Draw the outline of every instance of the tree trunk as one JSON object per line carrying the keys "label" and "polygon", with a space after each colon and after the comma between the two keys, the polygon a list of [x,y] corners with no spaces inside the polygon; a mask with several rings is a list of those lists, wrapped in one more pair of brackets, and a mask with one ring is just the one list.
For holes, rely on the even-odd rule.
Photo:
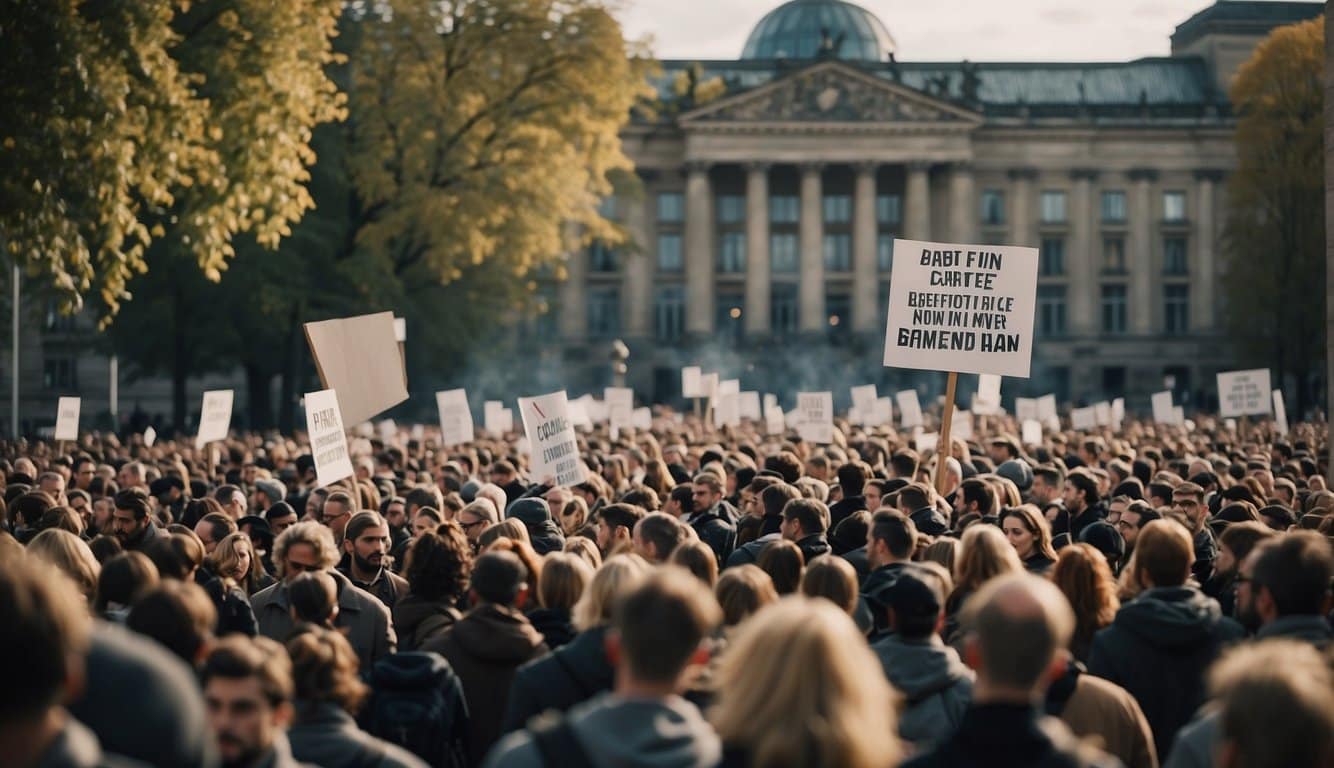
{"label": "tree trunk", "polygon": [[249,423],[249,428],[253,430],[269,429],[273,425],[272,404],[270,385],[274,374],[262,371],[258,366],[248,363],[245,367],[247,383]]}

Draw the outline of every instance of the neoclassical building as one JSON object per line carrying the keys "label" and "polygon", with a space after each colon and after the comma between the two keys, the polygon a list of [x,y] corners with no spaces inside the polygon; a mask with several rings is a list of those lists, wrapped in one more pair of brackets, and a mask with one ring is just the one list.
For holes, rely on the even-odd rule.
{"label": "neoclassical building", "polygon": [[737,61],[665,61],[657,85],[669,105],[653,122],[635,121],[621,134],[643,188],[608,201],[606,209],[632,236],[632,245],[614,249],[598,246],[570,256],[568,281],[555,286],[548,331],[559,343],[571,389],[596,386],[607,376],[604,349],[618,337],[630,347],[630,381],[645,400],[669,400],[678,394],[680,365],[702,362],[742,379],[742,387],[789,394],[805,387],[831,388],[845,402],[849,383],[939,390],[944,377],[880,367],[894,238],[1029,245],[1041,249],[1033,377],[1005,383],[1006,395],[1055,393],[1069,402],[1127,395],[1131,406],[1147,410],[1149,393],[1170,384],[1181,398],[1212,398],[1214,372],[1232,366],[1232,351],[1221,334],[1220,243],[1227,173],[1235,165],[1228,81],[1257,44],[1273,27],[1317,16],[1321,3],[1222,0],[1182,22],[1171,34],[1171,56],[1118,63],[917,63],[898,50],[885,26],[871,12],[840,0],[790,0],[758,21]]}

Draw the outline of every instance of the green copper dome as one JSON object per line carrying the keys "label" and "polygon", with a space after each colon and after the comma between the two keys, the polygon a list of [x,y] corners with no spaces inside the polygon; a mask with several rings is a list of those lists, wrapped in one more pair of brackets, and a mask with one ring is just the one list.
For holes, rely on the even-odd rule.
{"label": "green copper dome", "polygon": [[840,0],[791,0],[768,13],[753,29],[744,47],[741,59],[812,59],[824,57],[862,61],[884,61],[895,48],[894,42],[882,22],[865,8]]}

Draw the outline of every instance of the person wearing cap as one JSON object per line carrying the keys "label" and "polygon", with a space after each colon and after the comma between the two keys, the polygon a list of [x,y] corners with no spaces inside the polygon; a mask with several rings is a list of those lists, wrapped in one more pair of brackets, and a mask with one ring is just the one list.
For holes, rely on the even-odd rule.
{"label": "person wearing cap", "polygon": [[921,565],[908,563],[898,570],[894,578],[880,582],[865,596],[877,623],[890,630],[871,645],[890,683],[903,694],[905,701],[899,720],[899,735],[922,750],[938,744],[957,728],[971,700],[974,675],[960,660],[956,651],[941,640],[940,633],[945,621],[943,588],[940,577]]}
{"label": "person wearing cap", "polygon": [[1021,494],[1027,494],[1033,484],[1034,474],[1028,463],[1022,459],[1010,459],[998,464],[996,474],[1013,482]]}
{"label": "person wearing cap", "polygon": [[524,497],[517,499],[510,504],[505,513],[506,518],[513,518],[524,524],[529,534],[532,546],[539,556],[555,551],[561,551],[564,546],[564,535],[560,528],[554,521],[546,501],[539,497]]}
{"label": "person wearing cap", "polygon": [[251,495],[250,504],[253,514],[262,514],[273,504],[284,501],[286,496],[286,489],[282,483],[270,478],[260,478],[254,481],[254,489]]}
{"label": "person wearing cap", "polygon": [[990,440],[987,450],[988,456],[994,465],[999,466],[1009,461],[1020,459],[1022,453],[1017,440],[1012,435],[1004,434]]}

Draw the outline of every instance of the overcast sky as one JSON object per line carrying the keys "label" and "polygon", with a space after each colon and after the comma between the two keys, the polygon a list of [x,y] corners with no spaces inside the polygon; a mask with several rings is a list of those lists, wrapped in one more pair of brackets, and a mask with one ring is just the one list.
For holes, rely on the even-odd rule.
{"label": "overcast sky", "polygon": [[[1112,61],[1170,54],[1169,37],[1176,25],[1210,4],[1209,0],[911,0],[860,0],[859,4],[877,14],[896,41],[899,59],[905,61]],[[619,14],[629,39],[651,38],[655,56],[666,59],[737,59],[752,28],[766,13],[779,5],[782,0],[619,0],[624,4]]]}

